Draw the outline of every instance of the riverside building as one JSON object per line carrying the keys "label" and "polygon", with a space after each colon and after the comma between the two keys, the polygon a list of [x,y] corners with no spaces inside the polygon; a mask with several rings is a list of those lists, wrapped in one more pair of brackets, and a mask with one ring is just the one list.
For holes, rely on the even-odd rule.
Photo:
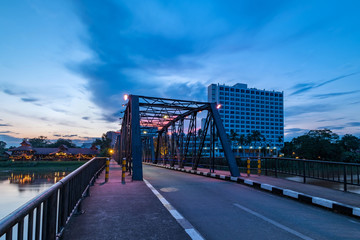
{"label": "riverside building", "polygon": [[[220,104],[219,112],[226,131],[229,135],[233,132],[235,132],[237,136],[250,134],[256,130],[260,132],[264,138],[262,142],[255,143],[256,146],[252,146],[248,143],[248,148],[255,148],[266,147],[269,149],[277,150],[283,146],[284,132],[284,116],[283,103],[284,101],[283,92],[263,90],[254,88],[248,88],[247,84],[238,83],[233,86],[222,85],[218,84],[212,84],[208,86],[208,101]],[[237,146],[240,148],[244,146]]]}

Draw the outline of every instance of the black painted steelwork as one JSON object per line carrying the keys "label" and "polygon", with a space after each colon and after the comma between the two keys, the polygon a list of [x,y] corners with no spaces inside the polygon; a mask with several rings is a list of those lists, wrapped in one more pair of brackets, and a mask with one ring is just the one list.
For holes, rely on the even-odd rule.
{"label": "black painted steelwork", "polygon": [[[73,215],[81,212],[81,202],[83,198],[89,195],[90,187],[94,182],[104,168],[105,164],[106,158],[94,158],[89,161],[52,186],[44,192],[28,202],[0,221],[0,237],[5,235],[6,239],[13,239],[13,228],[17,225],[17,239],[23,239],[25,235],[27,239],[40,239],[53,240],[61,237],[65,226]],[[27,225],[26,229],[23,225]]]}
{"label": "black painted steelwork", "polygon": [[265,166],[265,173],[267,174],[271,173],[275,175],[282,174],[298,176],[302,177],[304,183],[306,184],[307,178],[322,180],[343,184],[344,191],[347,191],[347,185],[351,185],[360,186],[360,164],[339,162],[322,161],[314,160],[293,159],[289,158],[262,158],[262,161]]}
{"label": "black painted steelwork", "polygon": [[[215,141],[219,138],[221,143],[228,166],[232,176],[239,176],[240,174],[223,125],[215,103],[182,100],[130,95],[122,120],[121,136],[117,144],[116,155],[115,159],[121,159],[126,158],[129,171],[133,170],[133,180],[142,180],[142,173],[141,160],[157,163],[161,162],[165,165],[168,161],[171,166],[177,165],[184,168],[185,161],[191,158],[191,164],[193,169],[197,169],[199,161],[202,156],[205,141],[207,136],[211,138],[210,151],[212,159],[214,158]],[[206,116],[204,128],[200,133],[197,128],[197,117],[201,112]]]}

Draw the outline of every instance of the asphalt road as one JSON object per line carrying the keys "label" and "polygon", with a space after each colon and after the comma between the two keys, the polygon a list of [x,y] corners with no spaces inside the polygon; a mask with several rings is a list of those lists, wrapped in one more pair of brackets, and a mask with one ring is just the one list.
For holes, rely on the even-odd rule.
{"label": "asphalt road", "polygon": [[152,186],[161,193],[163,197],[189,221],[202,236],[209,240],[214,239],[309,239],[360,239],[360,221],[356,219],[337,214],[324,209],[308,205],[289,199],[244,186],[236,183],[218,180],[210,178],[144,165],[144,178],[149,181]]}

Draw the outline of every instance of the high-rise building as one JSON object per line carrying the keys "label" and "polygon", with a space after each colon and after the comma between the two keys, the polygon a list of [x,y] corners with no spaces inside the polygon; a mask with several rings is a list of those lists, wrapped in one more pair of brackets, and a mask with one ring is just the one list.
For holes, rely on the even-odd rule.
{"label": "high-rise building", "polygon": [[248,88],[246,84],[238,83],[233,86],[222,85],[218,84],[212,84],[208,86],[208,102],[215,102],[221,105],[219,112],[227,133],[235,132],[238,136],[251,134],[255,130],[259,131],[264,138],[263,141],[263,145],[274,148],[278,148],[283,146],[284,132],[284,127],[283,92],[262,90],[254,88]]}

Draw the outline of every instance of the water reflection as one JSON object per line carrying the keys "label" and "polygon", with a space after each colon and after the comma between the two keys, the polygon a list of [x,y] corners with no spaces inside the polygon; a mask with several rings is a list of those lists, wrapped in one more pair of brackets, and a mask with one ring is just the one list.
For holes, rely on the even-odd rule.
{"label": "water reflection", "polygon": [[45,190],[66,176],[70,172],[0,172],[0,191],[1,195],[0,200],[0,220],[4,217]]}

